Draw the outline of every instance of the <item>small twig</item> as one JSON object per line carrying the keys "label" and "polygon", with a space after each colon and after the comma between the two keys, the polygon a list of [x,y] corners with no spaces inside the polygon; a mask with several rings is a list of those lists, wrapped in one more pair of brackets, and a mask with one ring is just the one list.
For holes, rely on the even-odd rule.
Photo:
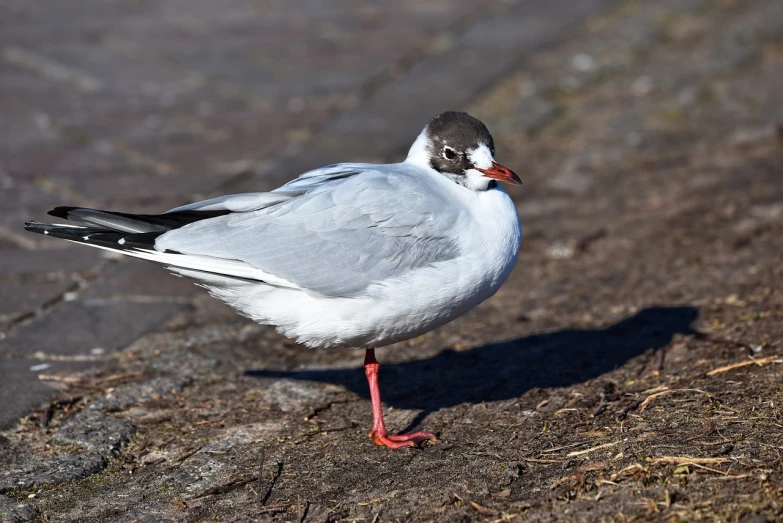
{"label": "small twig", "polygon": [[479,504],[474,501],[469,501],[469,504],[476,510],[480,513],[486,515],[497,515],[497,511],[483,506]]}
{"label": "small twig", "polygon": [[265,494],[261,500],[261,505],[265,505],[269,499],[272,493],[272,491],[277,481],[282,474],[283,466],[283,462],[277,460],[277,468],[271,480],[268,488]]}
{"label": "small twig", "polygon": [[199,426],[217,423],[222,423],[224,420],[222,418],[220,419],[205,420],[199,421],[194,423],[194,426]]}
{"label": "small twig", "polygon": [[692,463],[693,466],[707,471],[717,473],[723,476],[731,476],[738,475],[740,474],[723,471],[702,465],[696,463]]}
{"label": "small twig", "polygon": [[60,409],[66,410],[82,399],[81,396],[74,396],[74,397],[58,400],[50,403],[44,411],[41,418],[40,423],[40,428],[46,428],[54,415],[54,411]]}
{"label": "small twig", "polygon": [[744,479],[752,476],[751,475],[751,474],[730,474],[726,476],[721,476],[715,479],[721,480],[736,479]]}
{"label": "small twig", "polygon": [[728,339],[713,337],[707,334],[701,333],[695,337],[697,339],[706,340],[711,342],[720,344],[733,346],[739,348],[746,349],[749,354],[753,354],[753,346],[749,344],[742,342]]}
{"label": "small twig", "polygon": [[613,481],[620,477],[621,475],[625,475],[630,472],[635,471],[640,471],[644,473],[645,469],[640,463],[635,463],[628,466],[615,473],[610,476],[611,480]]}
{"label": "small twig", "polygon": [[697,440],[689,440],[698,445],[707,446],[727,445],[727,442],[731,444],[731,440],[722,440],[714,442],[709,442]]}
{"label": "small twig", "polygon": [[617,419],[621,421],[625,419],[630,411],[634,410],[640,406],[647,398],[645,396],[644,398],[640,398],[636,400],[627,406],[620,410],[617,414]]}
{"label": "small twig", "polygon": [[304,523],[304,522],[307,517],[309,511],[310,505],[310,501],[305,501],[302,511],[301,510],[301,515],[299,519],[299,523]]}
{"label": "small twig", "polygon": [[663,372],[665,364],[665,360],[666,352],[664,347],[662,347],[658,349],[659,356],[658,359],[657,369],[659,372]]}
{"label": "small twig", "polygon": [[39,425],[42,429],[46,428],[51,420],[54,410],[53,406],[50,404],[44,411],[41,418]]}
{"label": "small twig", "polygon": [[572,451],[565,456],[572,457],[589,453],[598,450],[614,446],[620,443],[620,441],[614,441],[616,442],[611,442],[586,449],[578,451]]}
{"label": "small twig", "polygon": [[772,448],[776,449],[783,450],[783,447],[779,446],[772,445],[763,443],[762,442],[758,442],[758,444],[765,447]]}
{"label": "small twig", "polygon": [[81,383],[84,379],[83,377],[65,376],[38,374],[38,379],[42,381],[50,381],[66,383]]}
{"label": "small twig", "polygon": [[[260,458],[260,462],[258,474],[258,486],[260,492],[262,489],[264,466],[266,458],[266,451],[262,448]],[[259,502],[262,499],[259,497]]]}
{"label": "small twig", "polygon": [[640,413],[644,411],[647,405],[647,403],[651,401],[660,396],[676,392],[696,392],[707,396],[711,399],[714,399],[714,395],[702,390],[698,389],[672,389],[663,391],[653,394],[649,395],[645,400],[641,402],[640,407]]}
{"label": "small twig", "polygon": [[543,463],[563,463],[567,460],[549,459],[531,458],[523,457],[519,457],[518,459],[526,462]]}
{"label": "small twig", "polygon": [[310,502],[306,501],[303,509],[300,497],[301,496],[297,495],[296,507],[297,511],[297,519],[298,523],[303,523],[306,516],[307,507],[309,507],[309,503]]}
{"label": "small twig", "polygon": [[668,464],[685,465],[690,464],[695,465],[716,464],[729,462],[732,460],[725,458],[701,458],[686,456],[663,456],[655,458],[646,458],[646,462],[654,464]]}
{"label": "small twig", "polygon": [[781,357],[777,355],[770,356],[758,359],[753,359],[729,365],[717,368],[710,371],[706,373],[706,376],[711,376],[731,370],[754,364],[756,364],[760,366],[766,363],[769,363]]}
{"label": "small twig", "polygon": [[97,383],[102,384],[110,383],[123,380],[128,378],[132,378],[141,376],[143,372],[136,371],[127,372],[111,375],[97,380]]}
{"label": "small twig", "polygon": [[285,511],[291,506],[283,503],[279,503],[277,504],[269,505],[259,510],[256,514],[271,513]]}
{"label": "small twig", "polygon": [[601,414],[606,408],[606,402],[607,396],[605,392],[602,392],[600,397],[600,401],[598,406],[594,412],[589,416],[592,418],[594,418]]}
{"label": "small twig", "polygon": [[593,440],[587,440],[570,444],[541,451],[543,453],[550,453],[571,448],[580,446],[591,443]]}
{"label": "small twig", "polygon": [[334,405],[338,405],[347,403],[351,400],[347,399],[336,399],[327,402],[324,404],[314,407],[308,415],[304,416],[304,421],[309,421],[320,414],[320,413],[331,409]]}
{"label": "small twig", "polygon": [[183,462],[198,452],[206,446],[206,444],[196,447],[186,452],[173,460],[176,462],[181,463]]}
{"label": "small twig", "polygon": [[226,493],[253,482],[257,480],[259,476],[251,476],[253,477],[234,480],[229,482],[209,489],[194,498],[197,499],[208,496]]}

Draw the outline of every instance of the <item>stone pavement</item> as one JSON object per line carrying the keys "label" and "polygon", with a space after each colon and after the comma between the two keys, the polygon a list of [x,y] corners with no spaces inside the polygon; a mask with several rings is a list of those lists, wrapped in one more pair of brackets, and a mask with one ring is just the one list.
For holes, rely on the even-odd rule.
{"label": "stone pavement", "polygon": [[[310,2],[297,8],[284,1],[58,2],[48,6],[0,0],[0,120],[11,132],[0,146],[0,429],[0,520],[23,521],[38,517],[67,520],[340,520],[407,519],[393,505],[436,519],[447,508],[463,520],[506,518],[505,510],[548,510],[525,501],[556,482],[528,470],[515,456],[530,456],[529,442],[547,440],[553,452],[570,443],[552,428],[571,412],[596,412],[581,390],[559,396],[548,391],[596,379],[631,360],[621,388],[642,379],[646,348],[670,345],[672,362],[714,355],[682,341],[698,312],[690,307],[648,308],[657,303],[737,307],[755,303],[759,277],[780,281],[780,266],[768,253],[779,248],[783,212],[773,181],[779,179],[783,16],[779,0],[551,1],[463,2]],[[528,180],[520,210],[527,232],[519,269],[493,300],[446,328],[383,353],[390,426],[413,426],[424,417],[450,432],[431,453],[354,453],[369,414],[360,370],[361,355],[337,351],[304,352],[272,331],[243,320],[195,287],[154,267],[21,232],[20,223],[60,204],[156,212],[202,196],[270,187],[310,167],[345,159],[378,161],[399,158],[428,116],[448,108],[466,108],[489,124],[498,143],[498,155]],[[607,359],[578,379],[549,374],[569,363],[591,369],[588,359],[564,346],[580,328],[595,342],[629,357]],[[537,357],[525,360],[519,347],[495,352],[487,342],[524,339]],[[476,426],[492,427],[496,440],[459,441]],[[451,395],[430,386],[441,368],[459,391]],[[597,425],[584,440],[621,436]],[[378,473],[369,479],[359,478],[353,457]],[[756,339],[751,346],[780,351],[780,340]],[[642,343],[629,343],[623,329],[650,334]],[[528,503],[491,511],[506,496]],[[518,438],[521,426],[535,423],[538,434]],[[481,497],[477,507],[461,501],[466,491]],[[493,409],[502,415],[488,424],[482,416]],[[709,325],[721,330],[719,307]],[[628,465],[613,453],[603,461]],[[780,300],[773,290],[757,300]],[[570,356],[551,356],[553,346]]]}
{"label": "stone pavement", "polygon": [[314,167],[338,161],[398,159],[430,114],[464,105],[531,52],[560,38],[570,26],[610,1],[529,0],[499,3],[476,0],[380,2],[220,2],[184,0],[169,2],[102,2],[62,1],[48,6],[5,0],[0,3],[0,123],[7,135],[0,145],[0,385],[0,428],[6,428],[54,394],[46,375],[79,370],[118,351],[183,310],[198,291],[192,284],[169,276],[156,267],[114,259],[97,252],[25,233],[21,227],[26,219],[41,219],[55,205],[75,205],[139,212],[158,212],[216,193],[269,188]]}

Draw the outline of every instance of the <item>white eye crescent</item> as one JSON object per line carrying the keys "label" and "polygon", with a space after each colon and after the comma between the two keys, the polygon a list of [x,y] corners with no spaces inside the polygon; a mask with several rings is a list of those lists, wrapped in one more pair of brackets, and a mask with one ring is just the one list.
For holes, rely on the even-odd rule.
{"label": "white eye crescent", "polygon": [[456,158],[458,156],[455,150],[447,146],[443,148],[443,157],[448,160],[452,160]]}

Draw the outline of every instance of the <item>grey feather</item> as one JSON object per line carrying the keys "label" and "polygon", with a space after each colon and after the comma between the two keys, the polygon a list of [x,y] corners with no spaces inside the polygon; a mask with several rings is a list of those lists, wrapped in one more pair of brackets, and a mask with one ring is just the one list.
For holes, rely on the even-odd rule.
{"label": "grey feather", "polygon": [[206,211],[227,210],[233,212],[248,212],[263,209],[301,195],[327,181],[349,177],[361,172],[368,166],[364,164],[351,164],[347,163],[327,166],[322,168],[307,172],[281,187],[271,192],[263,192],[226,195],[182,206],[169,210],[168,213],[183,211]]}
{"label": "grey feather", "polygon": [[69,220],[109,229],[135,233],[160,232],[168,230],[171,228],[164,225],[154,223],[150,223],[143,220],[135,219],[131,216],[112,213],[104,211],[84,208],[74,208],[68,212],[67,217]]}
{"label": "grey feather", "polygon": [[267,192],[265,193],[251,193],[228,195],[218,197],[203,201],[197,202],[172,209],[167,213],[172,213],[182,211],[207,211],[226,210],[234,212],[247,212],[262,209],[289,199],[297,195],[296,193],[281,193]]}
{"label": "grey feather", "polygon": [[[332,297],[349,297],[361,295],[370,284],[399,277],[412,270],[459,256],[459,248],[450,234],[458,217],[458,206],[435,188],[422,188],[423,184],[434,183],[415,172],[396,166],[394,174],[384,172],[377,166],[363,165],[364,171],[357,171],[355,163],[347,167],[332,166],[322,175],[308,173],[308,177],[295,180],[281,188],[281,192],[305,191],[300,195],[256,211],[233,214],[200,221],[166,233],[157,239],[156,248],[242,261],[279,278],[284,279],[309,292]],[[335,176],[336,172],[351,173],[347,176]]]}

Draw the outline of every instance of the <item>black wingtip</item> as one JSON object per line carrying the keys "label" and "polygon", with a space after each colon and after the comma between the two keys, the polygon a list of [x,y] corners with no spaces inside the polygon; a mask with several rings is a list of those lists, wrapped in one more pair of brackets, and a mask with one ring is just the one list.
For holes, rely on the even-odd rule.
{"label": "black wingtip", "polygon": [[68,213],[74,210],[78,209],[78,207],[66,206],[59,206],[46,213],[52,216],[64,219],[68,219]]}
{"label": "black wingtip", "polygon": [[44,230],[47,224],[37,221],[31,220],[25,222],[25,230],[33,232],[40,232]]}

